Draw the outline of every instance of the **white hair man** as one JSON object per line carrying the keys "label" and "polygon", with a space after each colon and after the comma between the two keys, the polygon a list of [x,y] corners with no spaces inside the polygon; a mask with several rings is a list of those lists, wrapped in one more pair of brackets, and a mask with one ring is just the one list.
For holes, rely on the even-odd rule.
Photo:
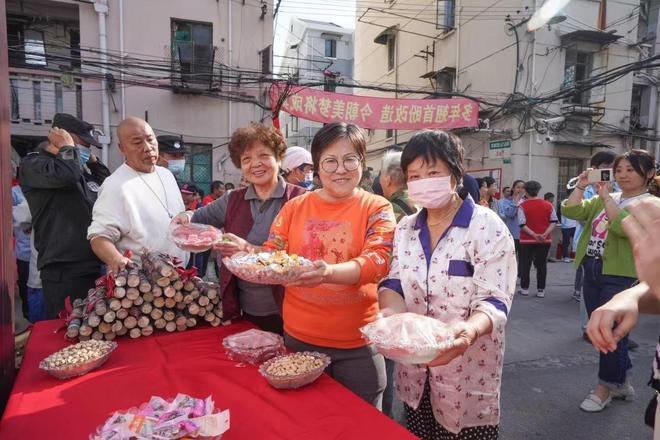
{"label": "white hair man", "polygon": [[390,150],[383,155],[381,166],[381,171],[379,177],[384,196],[392,203],[394,212],[397,222],[405,216],[415,213],[417,210],[415,206],[408,196],[405,177],[401,165],[401,159],[402,151]]}

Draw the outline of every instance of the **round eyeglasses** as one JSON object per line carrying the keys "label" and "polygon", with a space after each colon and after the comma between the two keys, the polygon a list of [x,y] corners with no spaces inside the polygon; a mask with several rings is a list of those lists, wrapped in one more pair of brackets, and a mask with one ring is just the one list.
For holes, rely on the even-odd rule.
{"label": "round eyeglasses", "polygon": [[[348,156],[343,158],[342,165],[343,163],[343,168],[347,171],[353,171],[357,170],[360,165],[361,161],[359,157],[355,156]],[[337,171],[339,167],[339,161],[335,158],[327,158],[322,161],[320,165],[322,170],[328,173],[333,173]]]}

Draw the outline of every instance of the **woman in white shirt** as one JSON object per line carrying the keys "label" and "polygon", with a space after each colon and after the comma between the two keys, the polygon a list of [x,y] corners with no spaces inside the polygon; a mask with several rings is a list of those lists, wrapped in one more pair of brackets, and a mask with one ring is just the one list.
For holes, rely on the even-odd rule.
{"label": "woman in white shirt", "polygon": [[462,179],[464,151],[458,138],[445,132],[428,130],[417,133],[407,144],[402,154],[401,165],[406,176],[410,197],[424,208],[419,213],[403,218],[396,228],[392,265],[388,276],[379,286],[379,300],[383,315],[408,311],[435,318],[450,325],[455,338],[454,346],[426,365],[396,365],[396,392],[405,404],[408,430],[422,439],[465,439],[486,440],[497,439],[499,430],[499,402],[504,344],[504,328],[516,285],[516,259],[513,239],[506,226],[494,211],[476,204],[470,196],[463,202],[456,193]]}

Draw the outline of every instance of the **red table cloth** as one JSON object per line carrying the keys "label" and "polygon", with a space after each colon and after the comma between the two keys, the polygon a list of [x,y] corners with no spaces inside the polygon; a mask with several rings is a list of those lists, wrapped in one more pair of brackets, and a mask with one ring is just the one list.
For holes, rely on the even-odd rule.
{"label": "red table cloth", "polygon": [[203,327],[179,333],[161,333],[138,339],[118,338],[118,347],[103,366],[81,377],[63,381],[54,378],[37,367],[43,358],[67,345],[61,333],[53,334],[62,321],[44,321],[35,326],[28,342],[23,361],[0,425],[0,439],[85,439],[115,411],[141,405],[154,395],[172,399],[178,392],[201,398],[211,395],[218,409],[230,409],[231,427],[222,439],[413,439],[413,435],[326,375],[310,385],[297,390],[276,390],[269,385],[254,365],[241,366],[227,357],[221,344],[224,336],[251,328],[250,324],[240,323],[225,327]]}

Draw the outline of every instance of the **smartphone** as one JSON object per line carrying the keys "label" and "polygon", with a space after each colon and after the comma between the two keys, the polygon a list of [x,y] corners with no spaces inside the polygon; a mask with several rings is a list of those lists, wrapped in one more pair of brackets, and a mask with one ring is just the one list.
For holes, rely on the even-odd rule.
{"label": "smartphone", "polygon": [[613,175],[613,169],[597,169],[589,171],[588,176],[588,183],[605,182],[611,182],[614,180]]}

